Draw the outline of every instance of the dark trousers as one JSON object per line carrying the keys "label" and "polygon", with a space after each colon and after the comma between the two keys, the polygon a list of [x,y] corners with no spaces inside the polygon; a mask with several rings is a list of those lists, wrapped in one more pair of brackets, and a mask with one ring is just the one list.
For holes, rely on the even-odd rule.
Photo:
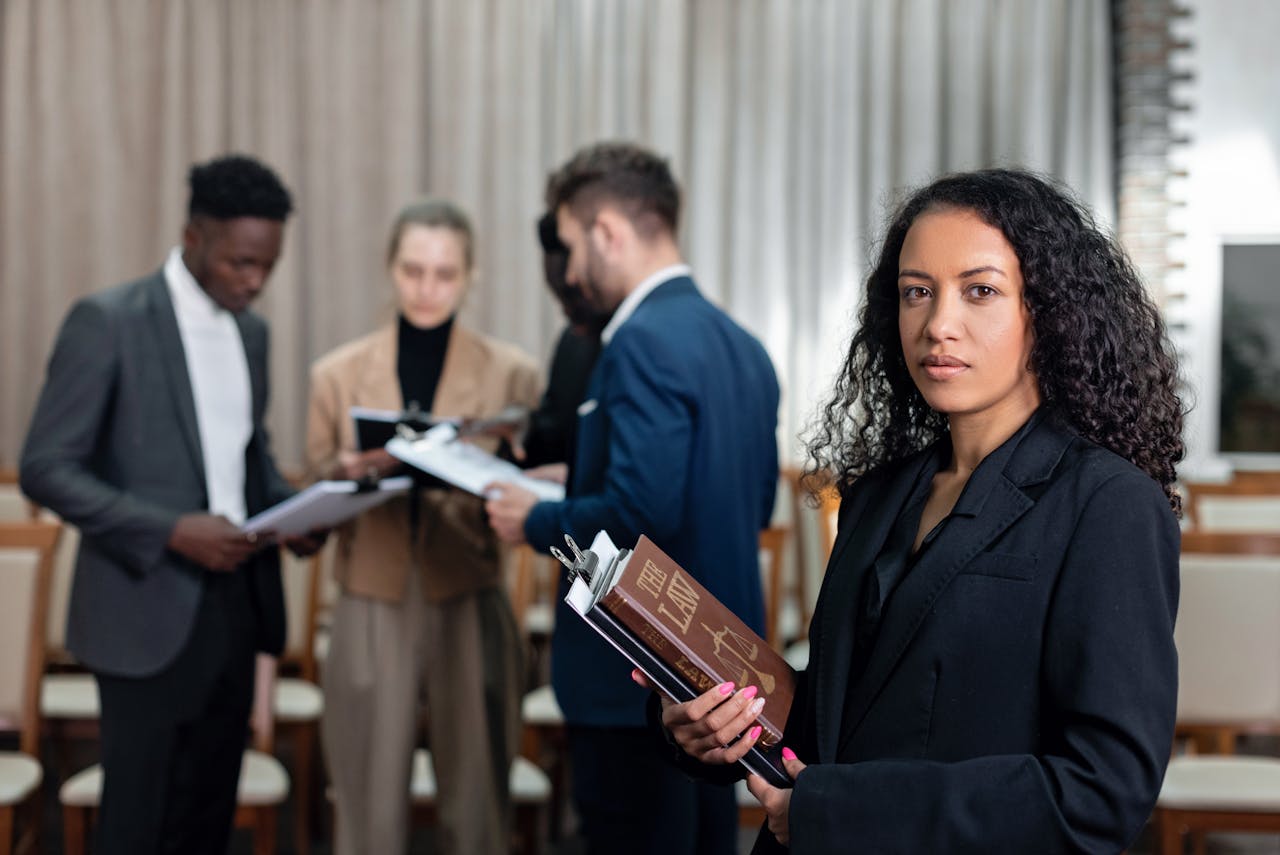
{"label": "dark trousers", "polygon": [[248,586],[243,574],[210,574],[188,642],[174,662],[153,677],[133,678],[96,674],[101,704],[101,743],[104,780],[95,855],[222,855],[227,851],[236,803],[236,791],[254,688],[256,620]]}
{"label": "dark trousers", "polygon": [[570,725],[567,729],[573,793],[589,855],[733,855],[737,850],[737,807],[733,788],[693,780],[664,760],[667,750],[649,728],[603,728]]}

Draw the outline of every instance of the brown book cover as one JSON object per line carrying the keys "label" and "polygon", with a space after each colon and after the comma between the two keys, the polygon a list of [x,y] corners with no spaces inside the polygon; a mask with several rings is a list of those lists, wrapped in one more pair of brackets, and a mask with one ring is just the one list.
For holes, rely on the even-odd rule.
{"label": "brown book cover", "polygon": [[754,684],[765,703],[757,722],[763,729],[758,744],[766,748],[780,743],[795,691],[795,673],[782,656],[643,534],[616,583],[600,600],[600,605],[638,636],[663,661],[701,693],[729,680],[740,689]]}

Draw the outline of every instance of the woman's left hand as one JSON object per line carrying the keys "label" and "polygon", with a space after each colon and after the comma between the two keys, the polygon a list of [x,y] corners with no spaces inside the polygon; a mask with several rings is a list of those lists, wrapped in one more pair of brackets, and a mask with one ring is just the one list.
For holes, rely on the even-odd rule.
{"label": "woman's left hand", "polygon": [[[767,816],[767,825],[770,831],[783,846],[789,845],[789,809],[792,790],[775,788],[759,776],[752,774],[747,777],[747,787],[765,809]],[[783,748],[783,767],[794,781],[799,775],[806,767],[789,748]]]}

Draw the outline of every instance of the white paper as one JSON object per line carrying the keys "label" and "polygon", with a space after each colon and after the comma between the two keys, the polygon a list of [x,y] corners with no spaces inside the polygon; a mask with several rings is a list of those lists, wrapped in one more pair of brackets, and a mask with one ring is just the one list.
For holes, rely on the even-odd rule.
{"label": "white paper", "polygon": [[453,424],[438,424],[426,432],[421,439],[410,441],[400,437],[393,438],[386,446],[386,450],[395,457],[468,492],[484,497],[486,487],[495,482],[511,483],[528,490],[544,501],[563,501],[565,488],[558,483],[529,477],[514,464],[496,457],[471,444],[456,440],[457,430]]}
{"label": "white paper", "polygon": [[564,601],[577,613],[584,616],[594,603],[594,596],[588,584],[581,578],[575,576]]}
{"label": "white paper", "polygon": [[618,553],[619,549],[605,530],[600,530],[595,536],[589,549],[599,558],[599,566],[604,567],[610,563]]}
{"label": "white paper", "polygon": [[357,484],[353,481],[322,481],[314,484],[290,498],[251,517],[240,528],[247,533],[270,531],[281,537],[303,534],[313,530],[330,528],[394,497],[406,493],[413,483],[407,475],[380,480],[376,490],[362,493],[357,491]]}

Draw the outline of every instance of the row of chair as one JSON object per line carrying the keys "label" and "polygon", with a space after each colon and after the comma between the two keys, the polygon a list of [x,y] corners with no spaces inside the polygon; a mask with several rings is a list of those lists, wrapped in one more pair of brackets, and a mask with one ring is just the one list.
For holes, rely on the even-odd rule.
{"label": "row of chair", "polygon": [[[325,702],[316,680],[324,650],[324,611],[333,598],[332,575],[326,571],[324,556],[302,562],[285,555],[284,578],[289,608],[289,644],[282,663],[293,676],[260,681],[260,699],[271,696],[267,704],[256,703],[253,742],[244,759],[237,825],[252,829],[255,852],[273,852],[276,833],[275,808],[294,792],[294,850],[307,852],[315,803],[317,724]],[[40,658],[35,719],[56,739],[96,736],[97,696],[92,676],[76,668],[60,640],[79,532],[23,500],[14,484],[0,485],[0,520],[18,520],[44,532],[59,531],[59,538],[44,554],[46,587],[41,606],[41,644],[22,645]],[[813,557],[821,563],[833,537],[833,502],[827,502],[817,515],[805,515],[799,491],[791,490],[790,526],[776,526],[761,533],[762,577],[768,604],[768,641],[776,646],[803,636],[810,605],[806,556],[803,526],[817,527],[819,545]],[[537,745],[557,746],[563,720],[548,686],[542,686],[525,700],[526,750],[511,772],[521,841],[536,841],[536,809],[548,802],[563,803],[563,764]],[[64,809],[64,837],[70,855],[82,852],[101,790],[101,768],[91,767],[68,775],[59,790]],[[428,750],[414,756],[412,788],[416,818],[431,815],[435,789]],[[522,603],[521,587],[537,562],[528,550],[521,550],[513,583],[513,600]],[[549,603],[531,603],[524,620],[531,635],[539,636],[537,612],[544,613],[542,633],[549,636]],[[272,753],[277,732],[292,746],[292,778]],[[23,751],[23,767],[37,769],[37,787],[42,776],[37,763],[39,724],[33,744]],[[558,834],[558,809],[550,815],[553,835]],[[787,544],[795,545],[795,559],[788,568]],[[544,760],[545,771],[528,758]]]}
{"label": "row of chair", "polygon": [[1188,837],[1197,853],[1206,852],[1206,835],[1217,831],[1280,832],[1280,759],[1236,754],[1242,736],[1256,734],[1280,735],[1280,473],[1239,472],[1227,483],[1185,483],[1181,602],[1176,633],[1179,652],[1179,700],[1175,748],[1153,817],[1156,851],[1168,855],[1182,853]]}

